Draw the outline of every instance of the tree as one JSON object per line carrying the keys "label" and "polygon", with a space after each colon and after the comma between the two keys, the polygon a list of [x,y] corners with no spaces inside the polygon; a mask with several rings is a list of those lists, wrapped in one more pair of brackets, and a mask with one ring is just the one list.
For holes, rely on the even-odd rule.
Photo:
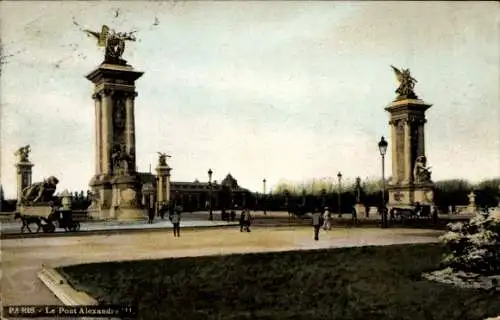
{"label": "tree", "polygon": [[444,207],[451,205],[468,205],[468,195],[472,189],[472,185],[467,181],[463,179],[450,179],[436,182],[434,192],[434,200],[437,206]]}

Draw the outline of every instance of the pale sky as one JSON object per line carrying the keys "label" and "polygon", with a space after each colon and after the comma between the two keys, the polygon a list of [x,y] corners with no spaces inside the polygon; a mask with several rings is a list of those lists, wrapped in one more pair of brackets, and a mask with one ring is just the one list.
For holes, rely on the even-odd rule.
{"label": "pale sky", "polygon": [[[1,85],[1,181],[7,197],[15,197],[15,149],[26,144],[31,144],[34,182],[53,174],[59,178],[58,191],[87,189],[94,170],[94,121],[93,84],[83,77],[102,63],[104,53],[93,38],[88,37],[73,24],[72,16],[81,26],[98,31],[104,23],[120,32],[138,29],[136,42],[128,42],[124,57],[135,69],[146,72],[136,83],[138,94],[135,107],[137,163],[140,171],[148,171],[150,162],[154,170],[158,150],[171,154],[172,181],[207,181],[207,170],[212,167],[215,180],[221,180],[229,171],[242,186],[262,192],[262,179],[266,177],[268,190],[282,179],[297,181],[335,176],[340,170],[345,178],[380,176],[380,157],[377,144],[381,136],[389,137],[388,113],[384,109],[396,96],[397,81],[390,66],[409,68],[418,82],[414,90],[421,99],[433,105],[427,112],[426,151],[433,179],[464,178],[473,182],[500,176],[500,33],[499,2],[305,2],[298,1],[176,2],[90,2],[80,1],[56,2],[2,1],[0,7],[3,54]],[[391,174],[390,149],[385,168]],[[154,26],[155,16],[160,24]]]}

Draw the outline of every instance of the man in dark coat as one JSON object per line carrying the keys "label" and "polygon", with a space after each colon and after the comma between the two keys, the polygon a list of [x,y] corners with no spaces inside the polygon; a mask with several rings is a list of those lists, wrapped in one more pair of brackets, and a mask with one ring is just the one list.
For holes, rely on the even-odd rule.
{"label": "man in dark coat", "polygon": [[152,224],[154,220],[155,212],[153,211],[155,211],[153,207],[149,206],[148,207],[148,219],[149,217],[148,222],[148,224]]}

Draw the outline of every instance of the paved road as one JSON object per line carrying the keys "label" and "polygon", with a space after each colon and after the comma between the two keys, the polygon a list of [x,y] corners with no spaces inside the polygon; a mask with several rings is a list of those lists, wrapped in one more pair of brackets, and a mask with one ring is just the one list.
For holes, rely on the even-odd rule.
{"label": "paved road", "polygon": [[337,229],[330,231],[322,231],[319,242],[312,240],[312,227],[268,228],[255,228],[249,233],[240,233],[238,228],[185,230],[180,238],[173,238],[171,232],[163,231],[122,234],[66,237],[36,238],[2,240],[1,256],[2,264],[0,286],[3,304],[62,304],[39,280],[36,275],[43,265],[54,267],[66,265],[107,261],[129,260],[224,254],[250,252],[276,251],[370,245],[385,245],[403,243],[411,243],[434,242],[442,232],[430,230],[398,229]]}
{"label": "paved road", "polygon": [[[118,230],[157,229],[157,228],[172,229],[172,223],[166,219],[164,220],[158,219],[154,223],[149,224],[145,221],[129,222],[105,221],[91,222],[81,222],[80,232],[95,231]],[[224,221],[213,221],[194,219],[183,219],[180,225],[187,227],[200,227],[221,226],[228,225],[228,223]],[[3,234],[16,234],[20,233],[21,223],[18,221],[14,222],[10,221],[1,223],[0,228],[0,232]],[[30,225],[32,232],[35,233],[37,228],[36,225]],[[65,233],[64,229],[57,228],[55,233]],[[24,233],[29,233],[27,229]],[[40,230],[40,234],[44,232]]]}

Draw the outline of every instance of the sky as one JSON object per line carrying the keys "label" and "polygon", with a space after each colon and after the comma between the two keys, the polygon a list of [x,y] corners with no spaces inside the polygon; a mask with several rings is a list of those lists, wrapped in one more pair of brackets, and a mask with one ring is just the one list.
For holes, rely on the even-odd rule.
{"label": "sky", "polygon": [[[433,105],[426,113],[426,153],[434,180],[464,178],[473,182],[500,176],[500,11],[498,2],[390,2],[222,1],[218,2],[176,1],[115,1],[21,2],[2,1],[0,5],[2,56],[0,85],[1,119],[1,181],[6,197],[15,197],[16,187],[15,150],[30,143],[34,182],[53,175],[59,178],[58,190],[86,190],[94,171],[94,121],[93,84],[84,77],[102,62],[104,53],[95,40],[81,31],[82,27],[97,31],[105,24],[118,31],[136,31],[137,42],[128,42],[123,57],[136,69],[145,73],[136,83],[135,115],[137,164],[140,172],[155,169],[158,151],[169,153],[173,181],[207,181],[209,167],[214,171],[213,179],[220,181],[230,172],[241,186],[257,191],[263,191],[262,178],[267,180],[267,192],[283,180],[301,182],[308,179],[334,177],[340,170],[345,178],[380,176],[381,162],[377,144],[381,136],[390,137],[389,115],[384,109],[396,96],[397,81],[390,65],[409,69],[418,82],[414,90],[422,100]],[[385,168],[389,175],[391,170],[390,144]]]}

